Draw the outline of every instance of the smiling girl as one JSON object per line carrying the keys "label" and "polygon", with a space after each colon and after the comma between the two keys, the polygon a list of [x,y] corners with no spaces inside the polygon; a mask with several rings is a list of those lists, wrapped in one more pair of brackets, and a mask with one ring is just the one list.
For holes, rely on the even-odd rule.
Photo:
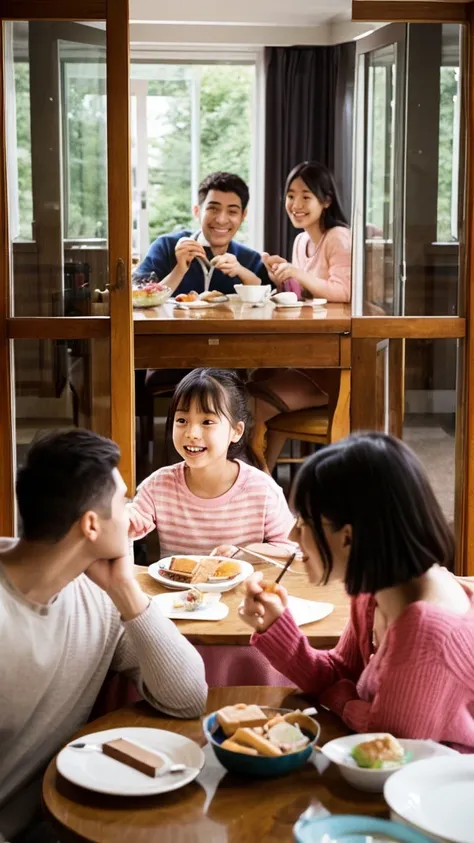
{"label": "smiling girl", "polygon": [[130,508],[131,538],[140,538],[156,528],[159,535],[161,558],[175,554],[208,554],[215,548],[222,556],[233,552],[236,544],[265,552],[265,546],[273,545],[272,554],[285,558],[293,547],[287,538],[293,519],[281,489],[270,477],[238,457],[249,457],[249,440],[252,421],[249,409],[247,388],[233,371],[200,368],[192,371],[179,384],[175,392],[168,416],[168,428],[172,428],[173,443],[183,462],[159,469],[142,483]]}
{"label": "smiling girl", "polygon": [[[329,302],[347,303],[351,297],[351,233],[339,199],[333,176],[327,168],[317,162],[304,162],[293,169],[288,176],[285,188],[285,209],[294,227],[303,230],[295,239],[292,263],[277,255],[263,254],[263,260],[271,278],[279,289],[295,291],[299,298],[325,298]],[[255,401],[254,415],[259,435],[263,425],[278,414],[323,406],[328,402],[328,378],[332,375],[317,369],[281,369],[275,370],[257,370],[252,374],[249,389]],[[286,435],[271,430],[267,436],[265,458],[269,472],[273,470],[285,440]]]}

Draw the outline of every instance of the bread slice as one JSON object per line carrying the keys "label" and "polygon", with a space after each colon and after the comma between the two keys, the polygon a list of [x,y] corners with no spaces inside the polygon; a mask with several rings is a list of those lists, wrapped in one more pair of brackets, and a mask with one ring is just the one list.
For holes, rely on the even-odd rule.
{"label": "bread slice", "polygon": [[260,755],[271,757],[278,757],[282,755],[280,748],[270,743],[270,741],[254,732],[251,728],[239,728],[233,736],[233,741],[244,746],[249,746],[257,750]]}
{"label": "bread slice", "polygon": [[227,737],[231,737],[240,727],[250,727],[263,726],[267,721],[267,717],[257,705],[248,705],[240,704],[233,706],[227,706],[221,709],[217,713],[217,719],[219,724]]}
{"label": "bread slice", "polygon": [[198,562],[195,560],[188,557],[172,557],[169,567],[169,571],[174,571],[180,573],[190,574],[194,574],[198,567]]}
{"label": "bread slice", "polygon": [[258,754],[257,750],[253,748],[239,744],[234,741],[230,739],[226,739],[221,745],[222,748],[233,752],[236,752],[248,755],[257,756]]}
{"label": "bread slice", "polygon": [[192,583],[202,582],[207,582],[208,578],[213,575],[217,567],[217,560],[212,557],[203,557],[198,564],[196,570],[193,574]]}

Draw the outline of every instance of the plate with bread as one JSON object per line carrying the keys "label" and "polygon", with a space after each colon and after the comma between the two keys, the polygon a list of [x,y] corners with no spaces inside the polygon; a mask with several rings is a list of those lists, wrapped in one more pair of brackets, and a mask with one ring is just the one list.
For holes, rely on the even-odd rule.
{"label": "plate with bread", "polygon": [[226,706],[204,718],[203,731],[218,760],[231,772],[258,777],[266,777],[283,775],[297,769],[309,760],[320,735],[320,724],[310,715],[315,713],[315,709],[301,710],[276,709],[242,703]]}
{"label": "plate with bread", "polygon": [[198,308],[207,308],[217,306],[228,301],[228,296],[217,290],[213,290],[198,294],[195,290],[188,293],[180,294],[173,299],[173,303],[193,309]]}
{"label": "plate with bread", "polygon": [[159,583],[170,589],[181,590],[194,587],[203,592],[223,593],[231,590],[248,578],[253,572],[253,567],[250,563],[217,556],[177,555],[159,560],[148,567],[148,573]]}

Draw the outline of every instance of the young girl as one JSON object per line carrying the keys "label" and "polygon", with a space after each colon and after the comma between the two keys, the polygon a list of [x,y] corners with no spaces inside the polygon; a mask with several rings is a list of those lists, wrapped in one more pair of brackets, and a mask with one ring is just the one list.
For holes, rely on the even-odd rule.
{"label": "young girl", "polygon": [[[331,302],[349,302],[351,295],[351,234],[337,192],[333,177],[327,168],[316,162],[305,162],[292,169],[285,186],[285,205],[287,213],[294,227],[302,230],[294,242],[292,263],[277,255],[264,254],[263,259],[271,278],[279,289],[294,290],[299,297],[324,298]],[[253,373],[249,389],[255,400],[255,420],[258,431],[263,424],[280,413],[322,406],[327,404],[326,373],[319,370],[303,370],[282,369],[278,370],[258,370]],[[286,437],[273,431],[267,435],[265,458],[269,471],[273,470]]]}
{"label": "young girl", "polygon": [[251,426],[247,389],[233,371],[200,368],[190,372],[177,386],[169,412],[168,420],[175,448],[184,461],[157,470],[142,483],[130,508],[131,537],[140,539],[156,527],[159,534],[161,558],[176,554],[208,554],[213,550],[221,555],[228,555],[243,546],[262,552],[272,544],[272,554],[286,557],[293,548],[287,537],[294,521],[281,489],[271,478],[238,457],[248,455]]}
{"label": "young girl", "polygon": [[292,536],[301,545],[310,582],[342,579],[352,600],[350,619],[335,650],[325,652],[312,649],[287,610],[287,591],[281,586],[275,594],[264,592],[258,573],[250,580],[241,614],[255,631],[251,644],[304,691],[318,696],[321,703],[339,715],[350,728],[358,732],[389,732],[398,737],[428,739],[451,744],[462,751],[474,752],[474,597],[469,587],[456,580],[444,566],[452,564],[454,556],[453,538],[419,461],[402,442],[381,434],[355,435],[322,450],[306,462],[298,475],[294,496],[298,522]]}

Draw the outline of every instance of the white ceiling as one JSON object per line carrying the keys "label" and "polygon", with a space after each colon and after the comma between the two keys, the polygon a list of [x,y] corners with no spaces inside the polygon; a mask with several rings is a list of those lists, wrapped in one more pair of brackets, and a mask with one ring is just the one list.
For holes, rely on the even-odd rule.
{"label": "white ceiling", "polygon": [[295,27],[316,26],[330,22],[334,18],[350,20],[351,14],[351,0],[240,0],[234,3],[217,3],[213,0],[183,0],[179,3],[170,3],[163,0],[131,0],[131,21],[136,22],[153,22],[214,24]]}

